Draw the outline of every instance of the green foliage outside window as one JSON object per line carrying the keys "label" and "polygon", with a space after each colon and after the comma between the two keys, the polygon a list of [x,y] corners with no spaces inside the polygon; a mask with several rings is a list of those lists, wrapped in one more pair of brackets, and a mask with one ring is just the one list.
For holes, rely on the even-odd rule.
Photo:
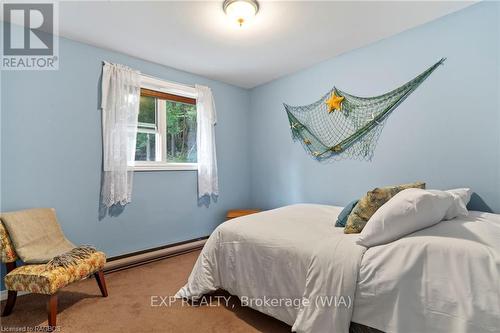
{"label": "green foliage outside window", "polygon": [[146,123],[155,124],[156,119],[155,112],[155,106],[156,100],[154,97],[146,96],[141,96],[140,99],[140,110],[138,118],[139,123]]}
{"label": "green foliage outside window", "polygon": [[196,140],[196,109],[195,105],[187,104],[176,102],[167,101],[166,105],[167,113],[167,161],[182,163],[194,163],[197,161]]}
{"label": "green foliage outside window", "polygon": [[[166,136],[165,145],[163,154],[166,158],[167,162],[184,163],[194,163],[197,161],[196,138],[196,109],[195,105],[171,101],[166,100],[166,131],[164,132]],[[156,97],[141,96],[140,103],[140,109],[138,119],[139,123],[138,130],[136,148],[136,161],[155,161],[155,153],[156,141],[159,137],[155,134],[162,129],[157,128],[156,105]]]}

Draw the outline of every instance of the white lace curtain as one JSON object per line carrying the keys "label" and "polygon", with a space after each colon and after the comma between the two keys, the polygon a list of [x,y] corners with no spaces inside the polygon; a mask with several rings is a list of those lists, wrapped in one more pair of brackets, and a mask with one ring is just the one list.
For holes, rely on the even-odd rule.
{"label": "white lace curtain", "polygon": [[211,89],[205,86],[196,85],[197,97],[197,147],[198,169],[198,195],[199,199],[203,198],[208,200],[207,205],[210,201],[210,198],[217,197],[219,193],[218,183],[215,136],[215,126],[217,121],[214,101]]}
{"label": "white lace curtain", "polygon": [[115,205],[125,205],[131,201],[131,196],[133,176],[133,171],[129,171],[129,167],[134,165],[140,94],[140,73],[123,65],[109,63],[105,62],[103,66],[102,81],[102,100],[101,104],[102,110],[103,150],[103,178],[101,194],[101,203],[107,207]]}

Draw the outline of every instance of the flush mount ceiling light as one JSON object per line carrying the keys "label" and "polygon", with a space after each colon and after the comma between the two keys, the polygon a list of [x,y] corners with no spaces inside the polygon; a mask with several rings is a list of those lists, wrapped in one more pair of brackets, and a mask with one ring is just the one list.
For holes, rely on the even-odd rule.
{"label": "flush mount ceiling light", "polygon": [[259,3],[255,0],[225,0],[223,3],[223,9],[226,14],[230,17],[230,19],[238,23],[240,27],[245,23],[253,18],[257,13],[259,9]]}

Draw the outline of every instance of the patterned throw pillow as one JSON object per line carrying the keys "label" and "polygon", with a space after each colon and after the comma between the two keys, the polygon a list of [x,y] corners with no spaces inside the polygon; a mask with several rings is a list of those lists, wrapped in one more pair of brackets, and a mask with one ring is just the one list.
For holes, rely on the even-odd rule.
{"label": "patterned throw pillow", "polygon": [[416,182],[414,183],[380,188],[376,188],[369,192],[359,200],[359,201],[352,211],[348,218],[344,231],[345,234],[360,233],[372,215],[384,204],[388,201],[396,194],[404,189],[415,188],[425,189],[425,183],[421,182]]}

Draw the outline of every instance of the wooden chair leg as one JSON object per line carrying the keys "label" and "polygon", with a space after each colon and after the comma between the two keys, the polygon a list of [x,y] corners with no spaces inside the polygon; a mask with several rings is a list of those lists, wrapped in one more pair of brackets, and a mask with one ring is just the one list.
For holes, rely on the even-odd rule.
{"label": "wooden chair leg", "polygon": [[48,318],[48,325],[49,331],[51,331],[55,330],[56,326],[57,311],[57,307],[58,299],[57,294],[53,294],[52,296],[51,294],[47,304]]}
{"label": "wooden chair leg", "polygon": [[10,315],[12,311],[16,301],[17,297],[17,291],[8,290],[8,297],[6,303],[6,304],[2,313],[2,317]]}
{"label": "wooden chair leg", "polygon": [[102,270],[100,270],[94,274],[94,276],[96,280],[100,290],[103,297],[107,297],[108,295],[108,294],[105,281],[104,274]]}

